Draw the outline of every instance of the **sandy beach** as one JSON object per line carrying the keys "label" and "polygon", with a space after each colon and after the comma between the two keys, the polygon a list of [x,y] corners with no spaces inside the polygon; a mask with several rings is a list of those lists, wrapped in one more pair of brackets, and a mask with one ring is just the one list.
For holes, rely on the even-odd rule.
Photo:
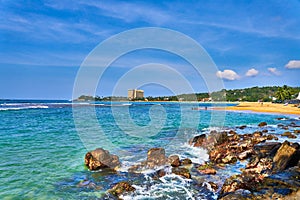
{"label": "sandy beach", "polygon": [[268,102],[261,103],[257,102],[240,102],[239,105],[231,107],[226,107],[226,110],[246,111],[261,112],[273,113],[292,114],[300,115],[300,108],[297,108],[296,105],[291,104],[287,105],[281,104],[276,104]]}

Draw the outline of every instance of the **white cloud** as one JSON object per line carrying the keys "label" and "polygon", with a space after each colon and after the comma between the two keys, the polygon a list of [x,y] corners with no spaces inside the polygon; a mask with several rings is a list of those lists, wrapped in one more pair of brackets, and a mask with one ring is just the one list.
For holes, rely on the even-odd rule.
{"label": "white cloud", "polygon": [[291,69],[300,69],[300,60],[292,60],[288,62],[285,66],[286,68]]}
{"label": "white cloud", "polygon": [[223,71],[218,71],[216,74],[217,77],[228,80],[232,81],[235,80],[239,79],[239,75],[235,72],[232,70],[225,70],[222,72]]}
{"label": "white cloud", "polygon": [[259,71],[253,68],[251,69],[249,69],[246,74],[246,76],[250,77],[254,77],[254,76],[258,75]]}
{"label": "white cloud", "polygon": [[278,76],[282,74],[275,68],[268,68],[268,71],[273,74]]}

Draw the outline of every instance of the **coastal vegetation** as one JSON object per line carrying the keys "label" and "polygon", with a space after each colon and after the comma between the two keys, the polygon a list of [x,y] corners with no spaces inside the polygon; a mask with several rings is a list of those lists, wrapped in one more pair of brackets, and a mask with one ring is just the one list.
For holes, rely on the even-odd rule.
{"label": "coastal vegetation", "polygon": [[[150,96],[143,98],[138,98],[131,101],[201,101],[205,102],[210,101],[226,101],[230,102],[241,101],[255,102],[259,101],[268,102],[282,102],[292,99],[296,97],[300,91],[300,87],[290,87],[285,85],[281,87],[279,86],[273,86],[257,87],[259,86],[249,88],[239,89],[228,89],[230,90],[223,89],[223,90],[210,93],[181,94],[176,96],[155,96],[157,97]],[[106,97],[82,95],[82,96],[75,100],[80,101],[128,101],[128,97],[116,96],[110,96]]]}

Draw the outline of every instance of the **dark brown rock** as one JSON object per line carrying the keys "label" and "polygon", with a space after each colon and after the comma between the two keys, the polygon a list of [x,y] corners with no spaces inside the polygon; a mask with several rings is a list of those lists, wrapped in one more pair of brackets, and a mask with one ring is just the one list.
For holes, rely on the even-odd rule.
{"label": "dark brown rock", "polygon": [[169,156],[168,160],[169,164],[173,167],[177,167],[180,166],[180,160],[178,155],[172,155],[170,156]]}
{"label": "dark brown rock", "polygon": [[294,130],[295,135],[296,134],[300,134],[300,130]]}
{"label": "dark brown rock", "polygon": [[208,184],[210,184],[211,188],[215,191],[219,190],[218,189],[218,185],[215,183],[211,181],[209,181]]}
{"label": "dark brown rock", "polygon": [[180,176],[190,179],[191,179],[191,175],[188,169],[181,167],[174,167],[176,168],[172,168],[172,173],[173,173]]}
{"label": "dark brown rock", "polygon": [[201,134],[201,135],[196,136],[189,141],[189,144],[195,147],[201,147],[205,141],[206,140],[206,136],[205,134]]}
{"label": "dark brown rock", "polygon": [[262,122],[257,125],[260,127],[262,127],[267,125],[267,123],[266,122]]}
{"label": "dark brown rock", "polygon": [[123,194],[126,193],[135,191],[136,189],[127,182],[123,181],[124,182],[120,182],[115,185],[112,189],[108,190],[108,194],[109,193],[117,197],[118,197]]}
{"label": "dark brown rock", "polygon": [[188,165],[192,164],[192,161],[188,158],[186,158],[181,161],[181,165]]}
{"label": "dark brown rock", "polygon": [[279,148],[280,148],[281,144],[280,142],[265,142],[267,143],[256,145],[254,146],[254,150],[258,153],[256,154],[260,154],[273,155],[273,157]]}
{"label": "dark brown rock", "polygon": [[167,159],[165,155],[165,150],[162,148],[152,148],[148,150],[147,157],[147,165],[149,168],[153,168],[159,166],[165,165],[167,161]]}
{"label": "dark brown rock", "polygon": [[244,129],[248,126],[245,125],[243,125],[238,128],[240,129]]}
{"label": "dark brown rock", "polygon": [[108,151],[101,148],[98,148],[94,150],[89,152],[85,155],[85,165],[91,170],[97,170],[103,168],[110,168],[114,169],[120,166],[120,162],[118,156],[110,154]]}

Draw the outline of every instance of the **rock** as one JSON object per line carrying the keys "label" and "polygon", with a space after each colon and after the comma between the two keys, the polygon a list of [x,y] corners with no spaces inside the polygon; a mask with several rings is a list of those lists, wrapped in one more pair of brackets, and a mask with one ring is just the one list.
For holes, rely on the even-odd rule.
{"label": "rock", "polygon": [[289,143],[290,142],[285,141],[280,147],[277,152],[273,159],[273,167],[272,171],[274,172],[278,172],[284,170],[288,165],[291,159],[296,152],[297,150],[296,148],[291,146]]}
{"label": "rock", "polygon": [[232,154],[227,155],[224,159],[223,157],[222,161],[225,165],[226,164],[231,164],[237,162],[237,157]]}
{"label": "rock", "polygon": [[123,181],[124,182],[120,182],[115,185],[112,189],[108,190],[108,194],[109,193],[117,197],[118,197],[123,194],[126,193],[135,191],[136,189],[127,182]]}
{"label": "rock", "polygon": [[216,170],[212,167],[212,163],[205,163],[207,164],[200,165],[197,169],[198,171],[204,174],[210,175],[212,174],[216,174]]}
{"label": "rock", "polygon": [[266,122],[262,122],[257,125],[260,127],[262,127],[267,125],[267,123]]}
{"label": "rock", "polygon": [[89,152],[85,155],[85,165],[91,170],[97,170],[103,168],[110,168],[114,169],[120,166],[120,162],[118,156],[110,154],[108,151],[101,148],[98,148],[94,150]]}
{"label": "rock", "polygon": [[287,137],[293,139],[297,138],[297,136],[292,134]]}
{"label": "rock", "polygon": [[208,175],[212,175],[216,174],[217,171],[215,169],[211,168],[206,168],[208,169],[201,169],[203,170],[198,169],[198,171],[204,174]]}
{"label": "rock", "polygon": [[296,134],[300,134],[300,130],[294,130],[295,135]]}
{"label": "rock", "polygon": [[252,134],[254,138],[255,137],[260,137],[264,134],[262,132],[258,131],[257,131]]}
{"label": "rock", "polygon": [[169,155],[168,161],[172,167],[176,167],[180,166],[180,160],[178,155],[171,155],[170,157]]}
{"label": "rock", "polygon": [[191,175],[188,169],[181,167],[174,167],[176,168],[172,168],[172,173],[173,173],[180,176],[190,179],[191,179]]}
{"label": "rock", "polygon": [[283,136],[288,136],[292,135],[292,133],[288,131],[287,131],[282,134],[280,135]]}
{"label": "rock", "polygon": [[240,160],[244,160],[248,158],[253,154],[253,150],[250,149],[250,150],[245,151],[237,155],[237,158]]}
{"label": "rock", "polygon": [[242,130],[246,128],[248,126],[245,125],[243,125],[239,127],[239,129],[243,129]]}
{"label": "rock", "polygon": [[281,144],[280,142],[265,142],[267,143],[256,145],[255,144],[254,149],[257,153],[258,154],[263,154],[270,155],[274,156],[278,149],[280,148]]}
{"label": "rock", "polygon": [[186,158],[181,161],[181,165],[188,165],[192,164],[192,161],[188,158]]}
{"label": "rock", "polygon": [[269,130],[266,129],[262,130],[262,133],[268,133],[268,131]]}
{"label": "rock", "polygon": [[165,165],[167,161],[167,159],[165,155],[165,150],[162,148],[152,148],[148,150],[147,157],[147,165],[149,168],[153,168],[159,166]]}
{"label": "rock", "polygon": [[189,141],[189,144],[195,147],[201,147],[205,141],[206,140],[206,136],[205,134],[201,134],[201,135],[196,136]]}
{"label": "rock", "polygon": [[219,190],[218,189],[218,185],[215,183],[211,181],[209,181],[208,184],[210,184],[211,188],[215,191]]}

